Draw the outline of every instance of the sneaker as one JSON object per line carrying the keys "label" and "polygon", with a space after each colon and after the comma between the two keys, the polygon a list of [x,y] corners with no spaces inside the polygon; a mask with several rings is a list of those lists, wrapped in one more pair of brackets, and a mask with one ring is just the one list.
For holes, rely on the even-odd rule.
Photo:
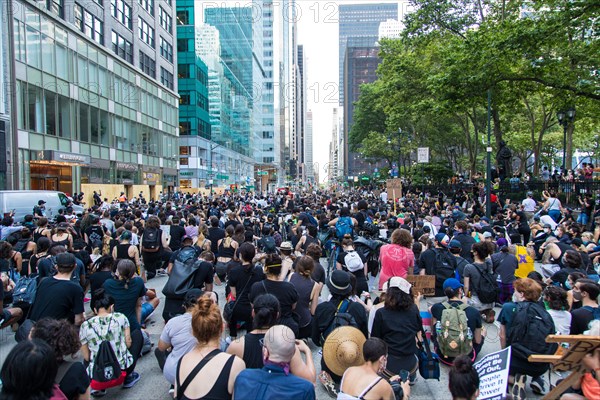
{"label": "sneaker", "polygon": [[156,276],[167,276],[168,274],[166,270],[164,269],[158,269],[156,272]]}
{"label": "sneaker", "polygon": [[90,394],[94,397],[104,397],[102,396],[106,395],[106,390],[91,390]]}
{"label": "sneaker", "polygon": [[318,376],[319,380],[323,386],[327,393],[331,398],[337,398],[338,393],[335,387],[335,384],[330,375],[325,371],[321,371]]}
{"label": "sneaker", "polygon": [[417,382],[418,378],[417,374],[416,373],[409,376],[409,385],[412,386]]}
{"label": "sneaker", "polygon": [[526,381],[526,375],[519,374],[515,374],[514,379],[514,383],[511,388],[511,394],[514,400],[526,400],[526,391],[525,387]]}
{"label": "sneaker", "polygon": [[534,393],[534,394],[539,395],[544,395],[546,394],[545,383],[542,377],[540,376],[536,378],[532,378],[532,382],[530,383],[530,387]]}
{"label": "sneaker", "polygon": [[169,395],[173,395],[174,393],[174,385],[171,385],[169,391],[168,390]]}
{"label": "sneaker", "polygon": [[126,376],[122,387],[127,389],[133,387],[141,378],[140,374],[136,372],[132,372],[130,375]]}

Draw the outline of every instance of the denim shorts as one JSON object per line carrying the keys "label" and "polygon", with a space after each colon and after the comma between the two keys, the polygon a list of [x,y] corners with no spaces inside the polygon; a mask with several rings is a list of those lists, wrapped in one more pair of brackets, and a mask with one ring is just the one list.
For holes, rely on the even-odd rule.
{"label": "denim shorts", "polygon": [[151,315],[154,310],[154,308],[151,303],[146,302],[141,305],[141,323],[143,324],[146,319]]}

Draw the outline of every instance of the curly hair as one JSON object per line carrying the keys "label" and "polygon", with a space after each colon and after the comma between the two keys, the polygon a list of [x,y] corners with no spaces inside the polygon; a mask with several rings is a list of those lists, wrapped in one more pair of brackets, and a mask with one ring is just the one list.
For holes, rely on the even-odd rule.
{"label": "curly hair", "polygon": [[567,292],[559,286],[550,285],[544,289],[543,293],[544,295],[544,299],[547,303],[550,309],[557,310],[568,310],[569,306],[567,298]]}
{"label": "curly hair", "polygon": [[8,259],[10,258],[13,247],[12,246],[9,242],[5,241],[0,241],[0,259]]}
{"label": "curly hair", "polygon": [[56,358],[60,361],[66,356],[76,354],[81,347],[81,344],[78,333],[73,325],[66,320],[58,320],[50,318],[43,318],[36,322],[31,334],[32,339],[35,338],[43,340],[53,348]]}
{"label": "curly hair", "polygon": [[408,310],[414,303],[413,295],[411,287],[409,295],[400,289],[395,287],[391,287],[386,291],[385,306],[386,309],[401,311]]}
{"label": "curly hair", "polygon": [[412,236],[408,230],[398,228],[400,229],[395,229],[392,233],[390,241],[394,244],[397,244],[408,249],[412,249],[413,240]]}

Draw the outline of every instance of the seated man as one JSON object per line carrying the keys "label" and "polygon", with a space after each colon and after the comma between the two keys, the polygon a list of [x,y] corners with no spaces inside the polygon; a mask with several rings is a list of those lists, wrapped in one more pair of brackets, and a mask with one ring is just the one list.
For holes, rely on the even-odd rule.
{"label": "seated man", "polygon": [[[432,340],[436,352],[443,363],[452,365],[455,357],[462,355],[468,355],[473,362],[483,346],[484,338],[482,334],[482,320],[480,312],[463,302],[464,294],[464,287],[455,277],[444,280],[443,287],[448,300],[440,303],[434,304],[430,310],[432,317],[431,325],[437,327],[432,332]],[[459,325],[463,311],[467,322],[467,328],[466,337],[464,330],[461,332]],[[459,337],[454,337],[453,332],[464,335],[464,341]],[[448,328],[448,336],[445,335],[446,328]]]}
{"label": "seated man", "polygon": [[6,327],[10,325],[16,324],[21,319],[23,315],[23,311],[19,308],[14,308],[4,307],[5,288],[14,287],[14,282],[12,282],[6,273],[2,273],[0,285],[0,329],[4,329]]}
{"label": "seated man", "polygon": [[281,400],[290,399],[315,399],[315,391],[313,383],[293,375],[289,374],[290,363],[296,351],[296,342],[294,334],[290,328],[282,325],[277,325],[270,328],[264,336],[263,353],[264,367],[260,369],[246,369],[237,376],[234,387],[234,399],[252,400],[269,399],[277,399]]}

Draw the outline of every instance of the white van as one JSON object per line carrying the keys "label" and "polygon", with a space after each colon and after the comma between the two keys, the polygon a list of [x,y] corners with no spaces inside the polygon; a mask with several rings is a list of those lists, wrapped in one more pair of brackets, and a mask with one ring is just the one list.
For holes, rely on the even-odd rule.
{"label": "white van", "polygon": [[[28,190],[16,190],[14,191],[0,191],[0,216],[6,215],[14,211],[13,219],[17,222],[21,222],[26,215],[33,214],[33,208],[38,205],[39,200],[45,200],[46,216],[50,220],[55,217],[60,209],[64,209],[70,199],[62,192],[54,191]],[[73,204],[73,209],[76,214],[83,213],[84,208]]]}

